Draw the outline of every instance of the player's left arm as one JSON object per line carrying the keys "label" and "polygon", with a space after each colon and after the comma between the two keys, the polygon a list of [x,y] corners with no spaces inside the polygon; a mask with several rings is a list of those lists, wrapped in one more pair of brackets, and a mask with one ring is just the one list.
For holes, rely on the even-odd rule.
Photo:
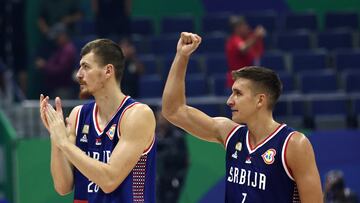
{"label": "player's left arm", "polygon": [[[70,162],[83,174],[92,181],[96,183],[105,193],[110,193],[116,189],[128,175],[133,168],[134,168],[145,149],[150,146],[153,141],[155,132],[155,118],[153,112],[147,105],[141,104],[137,104],[125,112],[120,123],[121,136],[117,145],[111,155],[108,163],[104,163],[89,157],[73,144],[64,139],[59,139],[58,145]],[[58,116],[55,111],[51,109],[49,120],[49,125],[56,137],[61,137],[64,131],[64,127],[61,121],[56,121]]]}
{"label": "player's left arm", "polygon": [[300,197],[301,203],[318,203],[323,202],[323,197],[320,178],[315,159],[314,151],[310,142],[305,135],[298,132],[295,132],[290,138],[288,144],[286,152],[286,161],[289,167],[297,185]]}

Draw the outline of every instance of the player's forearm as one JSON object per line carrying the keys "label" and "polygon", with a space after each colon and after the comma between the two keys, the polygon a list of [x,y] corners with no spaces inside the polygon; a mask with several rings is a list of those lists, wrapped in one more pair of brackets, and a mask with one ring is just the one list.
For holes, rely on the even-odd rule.
{"label": "player's forearm", "polygon": [[55,190],[61,195],[65,195],[71,192],[73,187],[73,172],[72,167],[68,160],[66,159],[64,155],[56,145],[52,143],[51,146],[51,172],[54,184]]}
{"label": "player's forearm", "polygon": [[165,117],[170,116],[178,110],[182,106],[186,104],[185,89],[185,78],[187,65],[189,60],[189,56],[184,56],[177,53],[173,62],[166,82],[163,94],[162,101],[162,112]]}
{"label": "player's forearm", "polygon": [[[73,144],[69,142],[61,146],[61,150],[69,161],[85,176],[95,183],[106,193],[112,192],[120,183],[113,182],[120,179],[117,176],[115,179],[114,170],[110,170],[110,165],[106,163],[103,163],[87,156],[84,152]],[[126,176],[125,174],[121,181],[121,183]],[[119,170],[121,169],[116,169]]]}

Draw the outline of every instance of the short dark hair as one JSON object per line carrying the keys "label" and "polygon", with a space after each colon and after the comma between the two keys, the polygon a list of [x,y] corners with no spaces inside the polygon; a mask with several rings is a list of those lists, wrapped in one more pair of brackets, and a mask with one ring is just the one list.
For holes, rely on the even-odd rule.
{"label": "short dark hair", "polygon": [[118,44],[108,39],[97,39],[87,43],[82,49],[80,55],[82,57],[87,54],[91,52],[93,52],[97,58],[98,60],[99,65],[104,65],[111,64],[114,66],[115,70],[115,76],[118,83],[120,83],[123,75],[125,64],[124,66],[124,61],[125,61],[123,52]]}
{"label": "short dark hair", "polygon": [[232,71],[232,76],[234,80],[236,80],[240,78],[244,78],[250,80],[254,82],[255,88],[260,89],[260,91],[263,91],[268,94],[270,99],[268,108],[271,110],[273,109],[277,101],[281,94],[282,90],[282,84],[280,79],[278,75],[272,70],[264,67],[254,66],[248,66],[242,68],[238,70]]}

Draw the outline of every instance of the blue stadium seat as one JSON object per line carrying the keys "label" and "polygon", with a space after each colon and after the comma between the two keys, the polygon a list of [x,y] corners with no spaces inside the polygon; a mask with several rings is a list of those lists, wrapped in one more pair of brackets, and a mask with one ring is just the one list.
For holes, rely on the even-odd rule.
{"label": "blue stadium seat", "polygon": [[225,75],[228,70],[227,62],[224,54],[207,54],[209,55],[205,55],[205,63],[206,71],[207,75],[211,76],[214,75]]}
{"label": "blue stadium seat", "polygon": [[357,71],[345,71],[344,73],[345,91],[349,93],[360,93],[360,69]]}
{"label": "blue stadium seat", "polygon": [[311,12],[306,12],[304,13],[290,13],[285,16],[285,20],[284,25],[285,30],[292,30],[305,29],[313,31],[315,31],[318,29],[318,25],[317,16],[315,13]]}
{"label": "blue stadium seat", "polygon": [[227,35],[218,33],[216,34],[207,35],[202,38],[202,42],[198,50],[199,53],[209,54],[214,53],[223,53],[225,52],[225,48],[226,36]]}
{"label": "blue stadium seat", "polygon": [[204,75],[202,74],[193,74],[191,75],[187,75],[186,78],[186,95],[190,97],[201,96],[205,96],[209,94],[207,81]]}
{"label": "blue stadium seat", "polygon": [[[187,75],[196,74],[202,73],[203,72],[201,67],[200,58],[195,55],[189,59],[189,62],[187,68]],[[168,56],[164,56],[164,57],[161,74],[162,76],[162,78],[167,78],[167,76],[171,66],[174,59],[175,55],[166,55]]]}
{"label": "blue stadium seat", "polygon": [[284,53],[278,51],[274,51],[272,52],[265,52],[265,54],[261,57],[260,61],[260,65],[273,70],[277,72],[283,72],[287,71],[286,67],[285,66],[285,62]]}
{"label": "blue stadium seat", "polygon": [[88,20],[84,19],[76,23],[75,26],[76,33],[81,36],[90,35],[95,35],[96,33],[95,26],[95,22],[92,20]]}
{"label": "blue stadium seat", "polygon": [[349,108],[347,100],[343,99],[313,99],[310,103],[310,110],[311,114],[314,119],[315,127],[317,129],[341,129],[346,128],[347,124],[346,123],[346,119],[348,114],[348,110]]}
{"label": "blue stadium seat", "polygon": [[333,71],[327,70],[323,71],[318,71],[304,72],[300,74],[299,73],[299,78],[301,90],[304,93],[333,93],[338,91],[339,89],[338,87],[336,74]]}
{"label": "blue stadium seat", "polygon": [[171,54],[175,55],[177,43],[179,39],[179,34],[174,34],[176,35],[162,35],[150,38],[150,52],[154,54]]}
{"label": "blue stadium seat", "polygon": [[299,72],[317,70],[323,70],[326,68],[327,64],[327,52],[323,50],[310,50],[308,51],[301,51],[293,52],[292,55],[292,71],[296,73]]}
{"label": "blue stadium seat", "polygon": [[252,26],[254,29],[257,25],[261,25],[265,27],[268,32],[272,32],[278,29],[278,23],[276,22],[279,22],[277,14],[274,12],[270,11],[268,12],[263,12],[253,13],[245,15],[245,17],[250,26]]}
{"label": "blue stadium seat", "polygon": [[279,76],[281,81],[283,85],[283,93],[290,93],[294,91],[295,89],[295,81],[293,75],[286,72],[283,72],[279,73]]}
{"label": "blue stadium seat", "polygon": [[353,39],[352,32],[348,30],[341,29],[339,30],[335,30],[323,32],[318,34],[318,40],[317,38],[319,48],[325,48],[329,50],[345,48],[352,48],[353,46]]}
{"label": "blue stadium seat", "polygon": [[336,68],[339,70],[344,70],[356,68],[356,67],[360,67],[360,50],[342,50],[335,53]]}
{"label": "blue stadium seat", "polygon": [[133,17],[131,21],[131,30],[133,34],[146,35],[150,35],[154,34],[154,26],[153,22],[150,18],[146,17]]}
{"label": "blue stadium seat", "polygon": [[135,47],[138,54],[139,53],[143,54],[146,53],[151,53],[150,48],[150,44],[148,38],[143,36],[137,35],[132,35],[131,40],[131,41]]}
{"label": "blue stadium seat", "polygon": [[230,14],[218,14],[214,15],[207,15],[203,16],[202,21],[202,31],[203,33],[220,32],[229,33],[229,18]]}
{"label": "blue stadium seat", "polygon": [[175,17],[166,17],[162,19],[161,26],[161,32],[164,33],[176,33],[178,34],[185,31],[186,32],[194,32],[194,24],[193,17],[182,16],[179,16]]}
{"label": "blue stadium seat", "polygon": [[359,17],[357,12],[342,12],[338,11],[340,12],[330,12],[325,14],[325,27],[326,29],[343,28],[349,28],[354,29],[354,30],[359,28]]}
{"label": "blue stadium seat", "polygon": [[73,41],[75,46],[76,47],[79,52],[83,46],[89,42],[98,38],[97,37],[96,35],[87,35],[85,36],[77,36],[72,38]]}
{"label": "blue stadium seat", "polygon": [[221,110],[219,109],[221,109],[219,104],[199,104],[195,105],[189,105],[195,108],[200,110],[206,114],[212,117],[216,117],[221,115]]}
{"label": "blue stadium seat", "polygon": [[298,31],[294,32],[290,32],[282,33],[277,35],[276,43],[276,47],[281,50],[287,51],[300,50],[307,50],[311,48],[311,36],[309,32],[305,31]]}
{"label": "blue stadium seat", "polygon": [[158,75],[150,75],[148,76],[144,76],[140,77],[139,86],[139,97],[142,98],[148,98],[161,97],[164,85],[161,79]]}
{"label": "blue stadium seat", "polygon": [[212,85],[212,89],[215,95],[218,96],[228,96],[230,95],[230,91],[228,87],[226,85],[226,75],[213,75],[213,79],[211,85]]}
{"label": "blue stadium seat", "polygon": [[275,118],[279,117],[280,116],[287,116],[289,115],[288,108],[288,102],[284,101],[278,101],[275,106],[273,114]]}
{"label": "blue stadium seat", "polygon": [[301,117],[309,115],[309,112],[308,103],[302,100],[295,100],[291,101],[289,105],[290,105],[290,115],[295,116],[301,116]]}
{"label": "blue stadium seat", "polygon": [[143,56],[139,56],[139,58],[138,58],[141,63],[143,63],[144,67],[144,75],[159,75],[159,70],[157,61],[155,56],[153,55],[141,55]]}

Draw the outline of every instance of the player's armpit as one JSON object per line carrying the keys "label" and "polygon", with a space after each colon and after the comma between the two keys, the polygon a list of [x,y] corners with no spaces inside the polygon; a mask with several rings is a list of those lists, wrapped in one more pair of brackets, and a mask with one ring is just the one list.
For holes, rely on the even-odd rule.
{"label": "player's armpit", "polygon": [[322,199],[323,197],[320,178],[315,159],[314,151],[310,142],[305,135],[298,132],[295,132],[289,140],[288,145],[286,151],[286,161],[290,170],[291,170],[291,174],[294,178],[298,188],[300,199],[302,203],[319,203],[323,201]]}

